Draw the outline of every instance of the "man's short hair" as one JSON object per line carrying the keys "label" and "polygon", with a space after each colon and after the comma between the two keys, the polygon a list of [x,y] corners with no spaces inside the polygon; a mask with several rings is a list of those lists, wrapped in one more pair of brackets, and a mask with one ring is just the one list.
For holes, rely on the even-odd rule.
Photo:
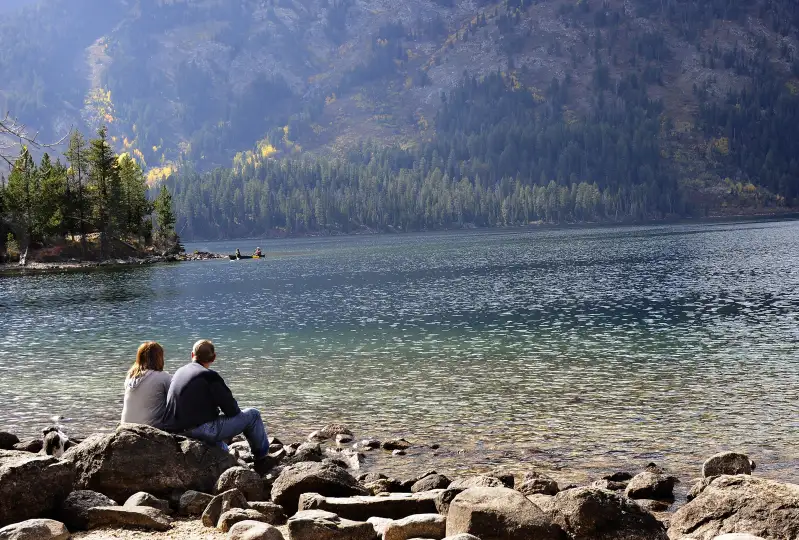
{"label": "man's short hair", "polygon": [[199,363],[206,363],[212,361],[215,356],[215,348],[213,343],[209,340],[198,340],[193,346],[192,353],[195,360]]}

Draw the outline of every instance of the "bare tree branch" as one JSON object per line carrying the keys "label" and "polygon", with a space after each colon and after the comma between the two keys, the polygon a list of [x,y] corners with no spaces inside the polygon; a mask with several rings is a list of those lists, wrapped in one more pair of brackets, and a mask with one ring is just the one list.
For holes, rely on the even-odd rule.
{"label": "bare tree branch", "polygon": [[12,167],[18,147],[25,145],[37,149],[51,148],[62,144],[68,136],[68,134],[63,136],[60,140],[52,143],[42,143],[37,140],[39,132],[30,133],[25,125],[6,112],[0,121],[0,160]]}

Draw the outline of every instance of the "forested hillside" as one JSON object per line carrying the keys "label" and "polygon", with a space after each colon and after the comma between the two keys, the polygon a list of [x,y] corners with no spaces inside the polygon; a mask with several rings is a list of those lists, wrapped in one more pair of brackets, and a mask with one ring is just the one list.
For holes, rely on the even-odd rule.
{"label": "forested hillside", "polygon": [[385,0],[107,0],[45,0],[37,7],[20,10],[0,24],[0,77],[9,82],[0,91],[4,103],[30,125],[43,127],[45,136],[56,137],[72,124],[88,130],[106,124],[116,148],[133,156],[155,181],[169,177],[184,238],[372,229],[389,230],[516,224],[538,221],[596,221],[761,211],[798,205],[799,190],[799,4],[791,0],[577,0],[411,0],[399,4]]}

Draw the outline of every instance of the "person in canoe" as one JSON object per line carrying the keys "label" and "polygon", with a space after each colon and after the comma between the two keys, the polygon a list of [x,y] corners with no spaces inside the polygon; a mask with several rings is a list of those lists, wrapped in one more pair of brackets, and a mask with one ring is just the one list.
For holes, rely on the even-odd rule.
{"label": "person in canoe", "polygon": [[241,256],[240,250],[237,248],[235,252],[235,255],[238,260]]}
{"label": "person in canoe", "polygon": [[262,251],[260,247],[257,247],[254,253],[254,256],[257,257],[262,257]]}

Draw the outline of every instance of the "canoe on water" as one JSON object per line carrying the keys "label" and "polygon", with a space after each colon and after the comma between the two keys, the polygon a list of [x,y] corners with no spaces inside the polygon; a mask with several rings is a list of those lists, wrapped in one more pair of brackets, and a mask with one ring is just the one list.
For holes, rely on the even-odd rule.
{"label": "canoe on water", "polygon": [[261,256],[253,255],[242,255],[238,256],[234,255],[229,255],[229,259],[231,260],[246,259],[263,259],[266,257],[262,255]]}

